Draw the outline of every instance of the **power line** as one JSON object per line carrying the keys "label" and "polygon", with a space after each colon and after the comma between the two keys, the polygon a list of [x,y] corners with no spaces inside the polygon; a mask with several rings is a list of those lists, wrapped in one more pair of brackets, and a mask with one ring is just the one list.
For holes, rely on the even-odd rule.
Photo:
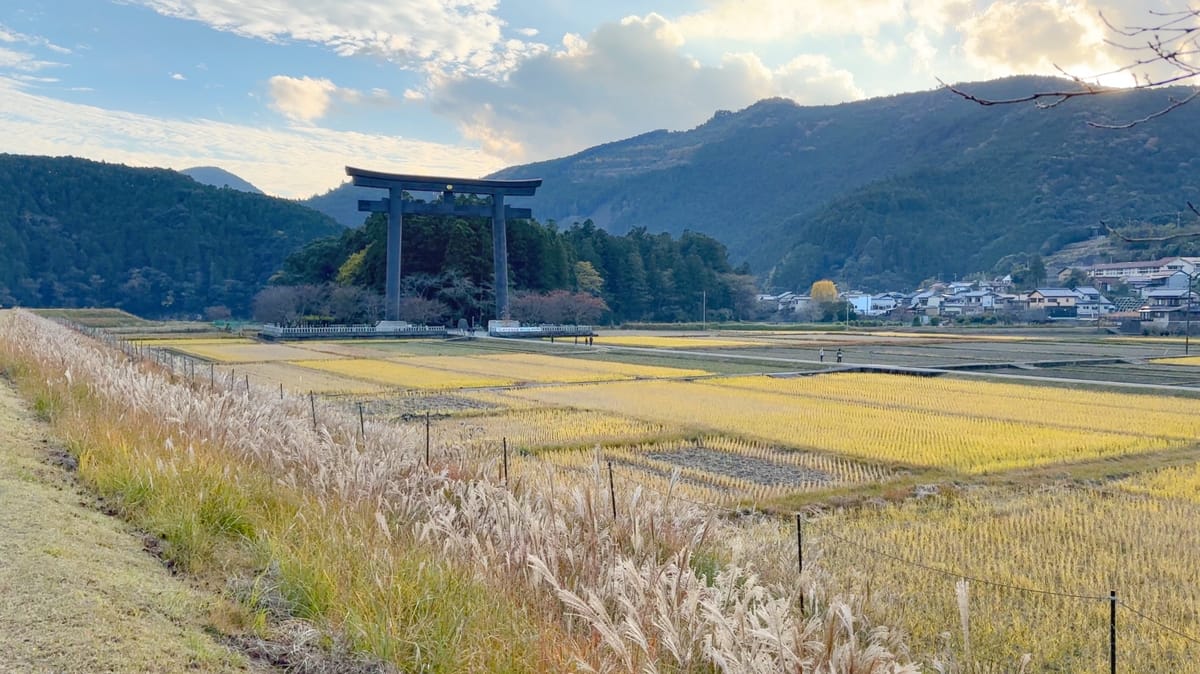
{"label": "power line", "polygon": [[1126,602],[1120,602],[1119,606],[1125,608],[1136,616],[1195,644],[1200,644],[1200,640],[1153,618],[1141,611]]}

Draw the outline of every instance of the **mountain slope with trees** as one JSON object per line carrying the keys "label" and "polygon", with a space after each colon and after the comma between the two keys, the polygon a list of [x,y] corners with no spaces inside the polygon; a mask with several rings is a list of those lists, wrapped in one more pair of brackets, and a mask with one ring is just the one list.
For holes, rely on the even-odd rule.
{"label": "mountain slope with trees", "polygon": [[205,185],[171,170],[134,168],[79,159],[0,154],[0,304],[59,307],[116,306],[142,316],[197,315],[212,307],[216,313],[248,314],[252,298],[287,256],[311,240],[343,230],[328,217],[290,201]]}
{"label": "mountain slope with trees", "polygon": [[[1135,119],[1161,109],[1171,90],[1145,90],[1072,101],[1071,105],[1048,109],[1026,106],[981,107],[943,89],[830,106],[801,106],[784,99],[764,100],[738,112],[720,111],[698,128],[681,132],[657,131],[586,150],[570,157],[504,169],[491,178],[544,178],[537,196],[523,201],[538,217],[563,222],[588,219],[618,235],[636,227],[677,234],[689,229],[723,241],[736,261],[747,260],[777,288],[804,288],[824,276],[870,289],[915,284],[928,277],[989,270],[1004,257],[1019,253],[1047,253],[1093,234],[1101,221],[1171,218],[1200,196],[1194,177],[1200,167],[1200,107],[1189,106],[1130,130],[1091,129],[1086,122]],[[1050,78],[1016,77],[962,86],[983,97],[1001,99],[1070,84]]]}

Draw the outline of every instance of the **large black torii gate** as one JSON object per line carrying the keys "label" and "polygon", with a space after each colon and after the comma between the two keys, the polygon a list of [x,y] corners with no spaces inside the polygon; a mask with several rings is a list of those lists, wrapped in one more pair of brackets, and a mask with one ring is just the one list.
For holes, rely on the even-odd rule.
{"label": "large black torii gate", "polygon": [[[378,200],[358,200],[358,211],[386,213],[387,221],[385,320],[399,321],[402,228],[404,214],[490,217],[492,230],[496,311],[497,318],[509,318],[506,224],[507,218],[522,219],[531,218],[531,209],[509,207],[504,204],[505,196],[533,196],[542,179],[516,180],[486,180],[384,173],[346,166],[346,174],[352,177],[354,186],[388,189],[388,196]],[[403,191],[416,192],[442,192],[441,203],[424,203],[403,200]],[[458,204],[454,193],[490,195],[490,205]]]}

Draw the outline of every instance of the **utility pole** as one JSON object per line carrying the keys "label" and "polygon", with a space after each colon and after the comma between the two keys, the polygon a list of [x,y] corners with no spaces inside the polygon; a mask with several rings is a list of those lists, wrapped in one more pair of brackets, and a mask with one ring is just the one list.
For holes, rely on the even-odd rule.
{"label": "utility pole", "polygon": [[706,290],[702,290],[702,332],[706,332]]}
{"label": "utility pole", "polygon": [[1189,280],[1187,291],[1187,298],[1185,313],[1185,356],[1189,355],[1190,337],[1190,322],[1192,310],[1192,289],[1197,275],[1200,274],[1200,269],[1188,276]]}

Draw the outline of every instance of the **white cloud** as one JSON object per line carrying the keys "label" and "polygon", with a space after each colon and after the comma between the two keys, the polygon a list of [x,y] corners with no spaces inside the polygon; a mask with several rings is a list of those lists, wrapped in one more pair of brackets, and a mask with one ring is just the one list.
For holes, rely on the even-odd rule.
{"label": "white cloud", "polygon": [[[281,75],[270,77],[268,84],[268,93],[271,99],[269,106],[293,121],[311,123],[325,116],[329,111],[335,100],[355,104],[363,100],[362,93],[354,89],[339,87],[331,81],[323,78],[315,79],[307,76],[299,78]],[[376,88],[371,93],[371,98],[376,101],[387,98],[387,92]]]}
{"label": "white cloud", "polygon": [[183,81],[187,78],[181,73],[176,72],[170,74],[170,79],[178,81]]}
{"label": "white cloud", "polygon": [[59,63],[39,59],[34,55],[26,52],[0,47],[0,69],[6,69],[26,72],[30,72],[63,65]]}
{"label": "white cloud", "polygon": [[942,35],[947,29],[957,25],[969,17],[973,8],[973,0],[908,0],[908,13],[920,28],[928,30],[937,35]]}
{"label": "white cloud", "polygon": [[828,57],[821,55],[807,55],[797,57],[772,73],[773,87],[778,94],[789,97],[801,104],[818,104],[858,99],[864,96],[863,92],[855,85],[853,75],[848,71],[836,68]]}
{"label": "white cloud", "polygon": [[495,14],[496,0],[385,0],[255,0],[131,0],[166,16],[202,22],[216,29],[267,41],[297,40],[325,45],[341,55],[374,54],[396,61],[405,66],[432,64],[485,68],[496,60],[495,50],[502,49],[501,36],[503,23]]}
{"label": "white cloud", "polygon": [[501,160],[474,149],[406,139],[394,136],[332,131],[314,127],[256,128],[208,120],[172,120],[66,102],[29,93],[17,82],[0,76],[0,137],[5,138],[5,151],[15,153],[77,156],[141,166],[161,166],[179,169],[199,165],[217,165],[230,170],[272,194],[301,199],[344,182],[344,165],[357,165],[389,171],[443,175],[481,176],[503,167]]}
{"label": "white cloud", "polygon": [[689,39],[704,38],[716,38],[750,42],[770,42],[793,39],[798,35],[875,35],[882,26],[903,21],[906,15],[904,0],[718,0],[707,9],[680,17],[678,21],[679,30]]}
{"label": "white cloud", "polygon": [[434,110],[458,120],[464,135],[481,143],[485,151],[515,161],[552,157],[657,128],[686,129],[706,120],[717,109],[742,107],[768,96],[790,95],[805,103],[834,103],[862,96],[849,73],[835,68],[825,57],[800,57],[781,68],[771,71],[753,54],[729,54],[717,65],[705,66],[682,52],[683,38],[679,28],[659,15],[652,14],[601,26],[587,39],[567,34],[561,48],[526,59],[500,82],[476,76],[434,77],[429,94]]}
{"label": "white cloud", "polygon": [[872,35],[864,35],[862,38],[863,51],[871,58],[878,63],[887,64],[892,63],[898,54],[898,47],[895,42],[888,40],[881,40]]}
{"label": "white cloud", "polygon": [[913,57],[913,63],[920,71],[927,72],[931,70],[938,50],[924,30],[918,29],[908,33],[905,37],[905,43],[908,47]]}
{"label": "white cloud", "polygon": [[18,80],[24,82],[38,84],[49,84],[61,82],[60,78],[52,77],[38,76],[19,73],[15,73],[10,76],[15,80]]}
{"label": "white cloud", "polygon": [[54,44],[44,37],[25,34],[15,31],[0,23],[0,42],[12,44],[23,44],[31,46],[42,47],[58,54],[68,54],[72,53],[70,49]]}
{"label": "white cloud", "polygon": [[1057,68],[1084,78],[1111,70],[1115,63],[1110,47],[1104,43],[1109,33],[1095,10],[1084,3],[1071,0],[996,0],[983,13],[965,20],[959,26],[966,56],[976,66],[990,76],[1020,73],[1059,74]]}

